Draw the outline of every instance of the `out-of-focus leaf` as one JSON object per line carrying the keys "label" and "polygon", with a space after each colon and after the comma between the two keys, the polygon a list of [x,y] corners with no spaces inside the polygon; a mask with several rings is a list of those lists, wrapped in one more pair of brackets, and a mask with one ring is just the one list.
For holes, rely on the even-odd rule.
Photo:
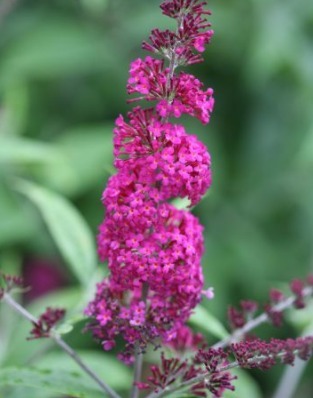
{"label": "out-of-focus leaf", "polygon": [[211,335],[220,339],[227,338],[229,334],[221,322],[206,309],[203,306],[199,305],[194,309],[194,314],[190,317],[189,322],[199,327]]}
{"label": "out-of-focus leaf", "polygon": [[71,372],[65,369],[61,370],[45,370],[21,368],[5,368],[0,370],[0,386],[19,386],[34,387],[45,391],[49,390],[56,393],[79,398],[99,398],[104,396],[104,393],[85,378],[83,378],[79,373]]}
{"label": "out-of-focus leaf", "polygon": [[300,333],[306,330],[310,331],[312,334],[313,328],[313,300],[310,300],[307,304],[305,308],[301,309],[301,311],[288,311],[286,314],[288,320],[298,329]]}
{"label": "out-of-focus leaf", "polygon": [[[35,230],[36,221],[32,216],[34,212],[27,213],[24,208],[25,206],[20,204],[16,195],[16,194],[9,190],[6,184],[2,184],[1,177],[1,169],[0,172],[0,246],[11,245],[22,240],[29,239],[29,238]],[[0,170],[1,168],[1,160],[0,162]]]}
{"label": "out-of-focus leaf", "polygon": [[73,329],[73,325],[72,325],[68,323],[65,323],[61,324],[62,325],[56,327],[56,330],[58,334],[62,335],[70,333]]}
{"label": "out-of-focus leaf", "polygon": [[27,306],[27,310],[36,316],[40,315],[44,311],[46,307],[53,305],[55,307],[60,307],[65,308],[68,312],[75,307],[80,298],[82,294],[82,289],[79,287],[67,287],[69,288],[64,288],[45,295],[46,296],[41,296],[37,299],[33,301]]}
{"label": "out-of-focus leaf", "polygon": [[0,140],[0,163],[17,164],[28,164],[45,163],[49,162],[54,161],[61,156],[57,149],[56,149],[51,145],[36,141],[28,139],[20,138],[12,138],[2,137]]}
{"label": "out-of-focus leaf", "polygon": [[29,106],[29,92],[27,84],[25,81],[20,81],[16,80],[13,84],[9,86],[5,92],[4,97],[3,105],[5,116],[5,125],[3,129],[4,133],[14,135],[22,134],[24,132],[28,116]]}
{"label": "out-of-focus leaf", "polygon": [[241,369],[232,369],[231,372],[234,375],[238,377],[237,379],[232,382],[235,387],[235,391],[233,392],[229,391],[225,391],[223,396],[226,398],[262,398],[263,396],[261,391],[256,381],[249,374],[249,373]]}
{"label": "out-of-focus leaf", "polygon": [[84,8],[88,11],[94,14],[96,14],[103,13],[107,7],[109,3],[109,0],[81,0],[81,2]]}
{"label": "out-of-focus leaf", "polygon": [[[271,15],[268,14],[268,9],[256,1],[258,16],[258,21],[261,25],[257,31],[257,35],[254,39],[254,44],[249,61],[253,63],[250,64],[246,74],[250,79],[254,79],[255,84],[259,84],[269,77],[283,66],[288,65],[293,65],[294,54],[296,53],[302,40],[301,32],[299,29],[298,21],[294,18],[294,14],[290,8],[285,6],[283,11],[277,1],[271,7]],[[253,73],[254,77],[250,74]],[[267,17],[265,19],[265,13]]]}
{"label": "out-of-focus leaf", "polygon": [[306,136],[296,156],[297,164],[302,168],[306,167],[310,169],[311,171],[313,168],[313,127],[312,125],[311,129]]}
{"label": "out-of-focus leaf", "polygon": [[175,207],[180,210],[188,210],[188,206],[190,205],[190,202],[188,198],[176,198],[170,202]]}
{"label": "out-of-focus leaf", "polygon": [[[2,389],[0,389],[0,398],[29,398],[27,397],[36,398],[59,398],[55,393],[34,388],[22,386],[13,386],[15,387],[9,386],[11,387],[5,387]],[[4,391],[3,396],[1,390],[3,390]]]}
{"label": "out-of-focus leaf", "polygon": [[64,198],[55,193],[34,184],[19,179],[16,184],[16,188],[36,204],[44,219],[61,253],[71,269],[83,285],[87,285],[90,277],[94,272],[96,265],[96,251],[92,235],[85,221],[74,207]]}
{"label": "out-of-focus leaf", "polygon": [[[95,370],[101,379],[105,380],[112,388],[125,389],[131,385],[132,379],[132,373],[130,369],[117,360],[117,358],[107,354],[109,353],[84,350],[78,350],[77,353],[90,368]],[[50,352],[36,363],[36,367],[45,369],[47,367],[60,370],[75,371],[83,376],[83,372],[79,369],[73,360],[61,351],[57,352]]]}
{"label": "out-of-focus leaf", "polygon": [[24,32],[23,36],[16,37],[14,44],[10,46],[0,64],[0,86],[13,81],[18,78],[33,77],[51,78],[69,74],[87,72],[98,71],[108,67],[111,63],[110,46],[106,39],[100,32],[93,29],[70,18],[58,17],[54,15],[45,15],[41,19],[33,22],[28,31]]}
{"label": "out-of-focus leaf", "polygon": [[103,181],[109,174],[114,173],[113,165],[113,157],[112,153],[113,149],[112,140],[112,125],[105,125],[103,126],[89,126],[81,127],[65,132],[60,139],[56,142],[56,146],[63,156],[61,161],[55,163],[53,168],[50,167],[42,168],[37,172],[40,178],[48,183],[53,188],[67,195],[71,195],[80,193],[95,185],[98,181]]}
{"label": "out-of-focus leaf", "polygon": [[[180,210],[183,210],[190,211],[195,208],[198,204],[194,206],[193,205],[191,209],[189,206],[190,204],[190,200],[187,198],[176,198],[171,201],[171,204],[175,207]],[[201,201],[202,201],[209,196],[209,192],[207,192],[207,193],[203,195]]]}

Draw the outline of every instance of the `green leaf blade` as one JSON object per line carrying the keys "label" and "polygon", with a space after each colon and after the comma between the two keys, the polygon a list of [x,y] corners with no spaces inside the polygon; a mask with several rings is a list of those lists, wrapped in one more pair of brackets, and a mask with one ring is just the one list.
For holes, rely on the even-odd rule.
{"label": "green leaf blade", "polygon": [[16,185],[17,189],[31,200],[36,205],[43,217],[50,232],[62,255],[75,275],[83,285],[87,285],[90,278],[96,267],[96,251],[94,241],[91,233],[85,221],[75,208],[64,198],[55,193],[37,185],[20,179]]}
{"label": "green leaf blade", "polygon": [[229,334],[221,322],[208,311],[204,306],[198,305],[195,309],[193,315],[190,317],[189,322],[199,327],[203,330],[207,332],[211,335],[220,339],[228,338]]}
{"label": "green leaf blade", "polygon": [[0,387],[15,386],[20,386],[37,388],[46,391],[50,391],[58,394],[67,395],[78,398],[98,398],[106,396],[104,392],[99,389],[90,382],[86,378],[82,378],[80,374],[73,372],[50,370],[41,370],[33,368],[28,369],[26,368],[17,368],[13,367],[0,370]]}

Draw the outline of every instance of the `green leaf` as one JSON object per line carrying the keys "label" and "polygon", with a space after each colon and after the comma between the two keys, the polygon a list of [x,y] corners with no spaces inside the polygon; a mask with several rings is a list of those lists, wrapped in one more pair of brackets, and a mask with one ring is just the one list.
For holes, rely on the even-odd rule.
{"label": "green leaf", "polygon": [[296,156],[296,164],[302,168],[307,168],[312,171],[313,163],[312,155],[313,147],[313,127],[312,125],[310,129],[308,132],[305,137],[301,146]]}
{"label": "green leaf", "polygon": [[113,152],[112,137],[113,123],[106,125],[82,126],[64,132],[55,142],[56,148],[62,153],[62,157],[59,162],[55,162],[54,167],[41,168],[38,172],[39,179],[46,182],[54,189],[68,195],[77,195],[90,189],[100,182],[104,183],[109,174],[114,173],[113,164]]}
{"label": "green leaf", "polygon": [[175,207],[180,210],[188,210],[188,206],[190,205],[190,200],[187,198],[176,198],[170,202]]}
{"label": "green leaf", "polygon": [[93,14],[97,15],[100,13],[104,13],[109,4],[109,1],[107,0],[81,0],[82,6],[88,11]]}
{"label": "green leaf", "polygon": [[242,398],[246,397],[253,398],[262,398],[262,393],[259,386],[258,387],[257,381],[252,378],[248,372],[241,369],[231,369],[231,374],[237,376],[237,378],[232,384],[236,387],[234,392],[229,391],[225,391],[223,396],[226,398]]}
{"label": "green leaf", "polygon": [[0,246],[5,247],[5,246],[13,248],[13,244],[30,238],[36,229],[36,223],[32,216],[32,212],[26,212],[25,206],[21,206],[20,199],[7,185],[2,183],[1,172],[2,174],[1,165],[0,163],[0,240]]}
{"label": "green leaf", "polygon": [[301,309],[301,311],[291,311],[291,310],[286,313],[286,316],[290,323],[301,333],[305,332],[305,333],[309,332],[312,333],[313,329],[313,321],[312,317],[313,309],[313,299],[309,300],[305,308]]}
{"label": "green leaf", "polygon": [[23,134],[27,125],[28,119],[31,114],[29,111],[30,101],[30,91],[26,81],[20,80],[15,80],[13,84],[9,85],[3,96],[3,101],[2,105],[5,110],[5,114],[4,123],[2,121],[2,128],[5,133],[13,135],[18,135]]}
{"label": "green leaf", "polygon": [[25,29],[22,34],[16,36],[13,43],[7,50],[5,56],[2,61],[0,77],[0,85],[9,83],[19,78],[27,78],[31,77],[42,78],[52,78],[80,73],[94,73],[107,68],[112,64],[111,50],[112,44],[105,38],[100,30],[94,29],[71,18],[66,18],[50,14],[35,16],[33,22],[28,29]]}
{"label": "green leaf", "polygon": [[[192,206],[192,208],[188,207],[190,206],[190,200],[187,198],[176,198],[171,201],[171,204],[175,207],[180,210],[184,210],[189,211],[192,209],[193,209],[198,205]],[[208,191],[202,198],[201,200],[203,200],[209,196],[209,195]]]}
{"label": "green leaf", "polygon": [[95,386],[86,378],[82,378],[79,373],[71,372],[64,370],[45,370],[21,368],[13,368],[0,369],[0,386],[22,386],[38,388],[44,391],[51,391],[59,394],[68,395],[79,398],[98,398],[105,396],[103,391],[102,391]]}
{"label": "green leaf", "polygon": [[[60,396],[57,397],[56,394],[50,391],[43,391],[42,389],[38,389],[29,387],[21,386],[11,386],[9,387],[5,387],[2,389],[0,389],[0,394],[0,398],[30,398],[28,397],[35,398],[60,398]],[[1,391],[2,390],[4,390],[4,394],[2,396]]]}
{"label": "green leaf", "polygon": [[[104,380],[114,389],[127,389],[131,385],[132,379],[132,370],[124,365],[113,356],[101,351],[81,350],[77,350],[77,353],[90,368],[95,370],[98,376]],[[40,358],[36,363],[36,368],[51,368],[60,370],[64,369],[66,371],[74,371],[78,373],[83,377],[84,375],[83,371],[78,368],[76,363],[62,351],[57,351],[48,353]]]}
{"label": "green leaf", "polygon": [[55,193],[29,182],[22,180],[17,181],[16,188],[36,204],[44,219],[52,236],[64,258],[73,272],[83,285],[87,285],[90,278],[96,267],[96,251],[93,238],[88,226],[85,221],[69,201]]}
{"label": "green leaf", "polygon": [[207,332],[211,335],[220,339],[223,339],[229,336],[229,334],[221,322],[206,309],[203,306],[199,305],[195,309],[193,315],[190,317],[189,322],[199,327],[203,330]]}
{"label": "green leaf", "polygon": [[0,163],[11,164],[28,164],[45,163],[49,162],[54,161],[61,156],[59,152],[51,145],[36,141],[28,139],[22,138],[14,138],[2,137],[0,140]]}

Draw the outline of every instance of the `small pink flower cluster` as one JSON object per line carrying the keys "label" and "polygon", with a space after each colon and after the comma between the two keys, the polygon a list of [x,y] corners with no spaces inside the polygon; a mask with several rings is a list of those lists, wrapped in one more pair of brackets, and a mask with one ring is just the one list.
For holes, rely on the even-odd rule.
{"label": "small pink flower cluster", "polygon": [[177,33],[158,33],[160,50],[163,36],[167,50],[158,52],[169,59],[169,67],[164,67],[164,61],[148,57],[134,61],[131,65],[127,88],[129,94],[138,93],[142,95],[139,99],[157,102],[155,108],[143,109],[136,107],[128,115],[128,123],[121,115],[117,118],[114,133],[114,165],[118,172],[111,177],[103,194],[103,202],[106,209],[106,216],[100,227],[98,239],[98,250],[101,261],[107,260],[111,276],[98,285],[95,299],[89,304],[86,313],[94,318],[89,327],[107,350],[114,347],[117,335],[122,335],[126,342],[125,361],[131,360],[131,353],[136,349],[144,349],[147,343],[159,338],[166,342],[173,341],[199,301],[203,292],[203,278],[201,266],[201,257],[204,251],[202,232],[203,228],[190,212],[177,209],[168,202],[175,197],[188,198],[191,206],[197,204],[211,184],[210,157],[205,146],[193,135],[187,134],[183,126],[170,123],[169,116],[180,117],[184,112],[195,117],[208,124],[214,101],[211,88],[202,92],[202,83],[191,75],[181,73],[175,77],[174,72],[177,66],[190,62],[185,58],[195,50],[202,51],[202,46],[207,43],[212,35],[212,31],[203,31],[208,25],[201,16],[209,13],[202,8],[206,4],[197,0],[177,1],[165,0],[161,7],[165,14],[177,19],[178,24]]}
{"label": "small pink flower cluster", "polygon": [[145,60],[138,59],[131,63],[130,73],[130,77],[128,81],[127,90],[129,94],[138,93],[144,95],[134,100],[145,99],[149,101],[157,100],[156,111],[162,117],[174,116],[178,118],[183,114],[188,114],[197,118],[204,124],[208,123],[210,119],[210,115],[214,108],[213,90],[210,88],[204,91],[202,90],[203,84],[192,75],[181,72],[178,76],[174,76],[169,81],[170,68],[164,68],[164,61],[146,57]]}

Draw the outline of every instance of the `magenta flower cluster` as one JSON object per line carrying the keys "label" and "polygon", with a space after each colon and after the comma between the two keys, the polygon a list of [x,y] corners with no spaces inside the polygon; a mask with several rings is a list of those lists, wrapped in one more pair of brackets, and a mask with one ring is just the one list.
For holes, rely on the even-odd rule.
{"label": "magenta flower cluster", "polygon": [[[131,353],[139,349],[144,350],[148,342],[153,342],[158,338],[165,342],[173,342],[194,308],[200,302],[203,289],[203,276],[201,266],[201,258],[204,250],[202,233],[203,228],[189,211],[179,210],[169,202],[175,198],[188,198],[191,206],[197,205],[211,184],[210,156],[205,146],[193,135],[188,134],[182,125],[171,123],[170,117],[178,118],[183,114],[194,116],[205,124],[209,122],[214,103],[212,89],[204,90],[201,82],[193,76],[182,72],[175,74],[176,67],[200,61],[201,57],[196,52],[202,52],[213,34],[204,18],[209,12],[204,9],[205,3],[197,0],[165,0],[161,6],[163,13],[178,21],[176,32],[154,30],[150,38],[151,44],[144,43],[142,47],[165,58],[161,60],[150,57],[138,59],[131,63],[127,89],[129,94],[140,94],[135,100],[154,101],[154,108],[143,109],[137,106],[128,115],[128,121],[122,115],[117,118],[114,133],[114,163],[117,173],[110,178],[102,198],[106,211],[105,218],[99,229],[98,248],[100,259],[108,262],[110,276],[98,285],[95,299],[89,304],[86,313],[94,319],[89,327],[107,350],[114,348],[117,335],[121,335],[126,342],[125,361],[131,360]],[[213,296],[211,289],[206,296]]]}

